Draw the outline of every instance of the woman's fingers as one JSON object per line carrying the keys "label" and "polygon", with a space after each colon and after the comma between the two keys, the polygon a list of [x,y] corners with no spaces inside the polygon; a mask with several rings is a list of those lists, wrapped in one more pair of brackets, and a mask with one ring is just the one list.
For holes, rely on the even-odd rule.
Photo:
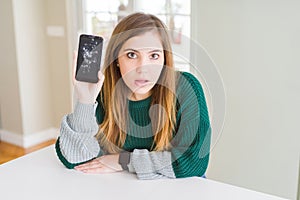
{"label": "woman's fingers", "polygon": [[99,70],[98,75],[99,80],[96,85],[96,91],[97,91],[95,95],[96,95],[95,98],[96,99],[99,93],[100,92],[104,82],[105,77],[103,73]]}
{"label": "woman's fingers", "polygon": [[73,85],[75,85],[75,81],[76,81],[75,77],[76,75],[76,71],[77,57],[78,56],[76,51],[73,51],[73,62],[72,71],[72,75]]}
{"label": "woman's fingers", "polygon": [[82,170],[82,172],[92,174],[103,173],[103,169],[101,168],[90,168],[88,169]]}
{"label": "woman's fingers", "polygon": [[82,171],[83,173],[94,174],[109,173],[116,172],[116,171],[110,168],[103,166],[101,167],[95,168],[91,168],[83,170]]}
{"label": "woman's fingers", "polygon": [[97,84],[101,86],[102,86],[103,83],[105,78],[104,74],[99,70],[98,72],[98,76],[99,80]]}
{"label": "woman's fingers", "polygon": [[76,166],[75,169],[82,172],[87,173],[101,173],[116,172],[113,169],[106,166],[101,163],[99,158],[97,158],[87,163],[80,165]]}
{"label": "woman's fingers", "polygon": [[74,51],[73,54],[73,59],[72,80],[75,92],[79,102],[86,104],[94,104],[99,93],[102,87],[104,80],[104,76],[100,70],[99,69],[98,76],[99,80],[98,81],[96,84],[87,82],[77,81],[75,77],[76,77],[76,72],[77,58],[78,56],[76,51]]}
{"label": "woman's fingers", "polygon": [[98,167],[102,165],[101,162],[99,162],[97,158],[93,160],[83,164],[79,165],[74,168],[77,170],[82,170],[90,168]]}

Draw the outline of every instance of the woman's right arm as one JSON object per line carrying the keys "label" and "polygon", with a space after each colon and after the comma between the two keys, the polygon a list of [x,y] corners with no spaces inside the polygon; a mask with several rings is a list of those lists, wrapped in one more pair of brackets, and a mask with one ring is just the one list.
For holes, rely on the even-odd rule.
{"label": "woman's right arm", "polygon": [[74,51],[73,58],[73,81],[74,91],[78,97],[73,113],[70,114],[63,117],[61,124],[60,135],[56,143],[56,151],[59,158],[67,168],[73,168],[78,165],[88,161],[102,154],[97,140],[94,136],[98,133],[98,124],[95,115],[95,111],[97,106],[96,99],[102,87],[104,80],[104,76],[99,70],[98,76],[99,80],[97,84],[77,81],[75,78],[77,56]]}
{"label": "woman's right arm", "polygon": [[95,115],[95,109],[96,105],[90,104],[83,104],[79,102],[76,105],[73,113],[68,115],[64,116],[61,123],[60,136],[56,143],[56,151],[58,156],[61,161],[66,167],[71,169],[78,165],[88,161],[102,154],[97,140],[94,136],[98,131],[98,126]]}

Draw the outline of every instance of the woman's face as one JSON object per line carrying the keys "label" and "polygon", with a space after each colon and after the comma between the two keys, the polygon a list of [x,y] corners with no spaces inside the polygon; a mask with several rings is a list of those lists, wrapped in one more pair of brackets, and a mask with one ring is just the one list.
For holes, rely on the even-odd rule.
{"label": "woman's face", "polygon": [[132,100],[139,100],[147,98],[151,95],[151,90],[155,85],[158,80],[162,70],[164,62],[164,53],[162,43],[160,38],[157,32],[153,31],[149,31],[144,33],[144,34],[133,37],[126,41],[120,50],[118,57],[118,61],[122,77],[125,83],[130,89],[134,93],[128,97]]}

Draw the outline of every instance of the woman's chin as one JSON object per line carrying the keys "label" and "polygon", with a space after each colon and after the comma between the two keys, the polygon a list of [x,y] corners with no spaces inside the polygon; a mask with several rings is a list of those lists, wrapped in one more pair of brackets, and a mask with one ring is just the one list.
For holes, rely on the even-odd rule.
{"label": "woman's chin", "polygon": [[141,100],[146,98],[150,96],[151,95],[151,91],[152,87],[150,88],[151,87],[147,88],[143,87],[144,88],[137,88],[134,90],[132,90],[133,93],[131,95],[132,99],[131,97],[130,99],[138,100]]}

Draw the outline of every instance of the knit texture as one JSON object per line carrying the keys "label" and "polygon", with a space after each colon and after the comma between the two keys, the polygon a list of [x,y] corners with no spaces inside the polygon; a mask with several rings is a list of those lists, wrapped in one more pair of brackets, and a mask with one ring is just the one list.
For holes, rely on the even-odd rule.
{"label": "knit texture", "polygon": [[61,147],[57,153],[60,158],[62,154],[68,162],[73,163],[81,163],[96,157],[99,153],[100,149],[98,142],[94,136],[98,130],[98,125],[94,114],[95,112],[95,105],[82,104],[78,102],[73,113],[69,115],[64,116],[62,120],[60,132],[60,137],[58,141],[60,145],[58,146]]}
{"label": "knit texture", "polygon": [[172,178],[176,178],[174,172],[172,168],[171,157],[171,153],[167,151],[159,152],[153,151],[149,152],[147,149],[135,149],[131,155],[131,160],[129,166],[129,171],[131,172],[135,172],[137,175],[139,179],[146,180],[151,179]]}
{"label": "knit texture", "polygon": [[[154,136],[152,132],[151,119],[149,115],[149,110],[154,109],[154,106],[150,107],[151,100],[151,96],[146,99],[139,101],[132,101],[128,100],[128,107],[130,115],[129,119],[130,123],[127,131],[127,135],[123,149],[132,152],[129,167],[130,171],[135,172],[140,179],[171,178],[179,177],[202,176],[205,172],[208,166],[210,145],[211,132],[209,118],[205,98],[201,84],[192,74],[185,72],[179,72],[179,77],[176,92],[177,103],[176,128],[173,133],[172,146],[171,151],[157,152],[151,151]],[[94,119],[91,119],[91,110],[85,110],[81,108],[86,121],[82,124],[82,117],[75,115],[75,119],[70,116],[70,120],[63,120],[67,123],[62,122],[61,136],[56,146],[56,150],[59,158],[68,168],[72,168],[77,165],[101,154],[99,145],[93,136],[97,132],[95,129]],[[102,123],[105,113],[100,102],[96,110],[96,117],[98,124]],[[64,137],[64,142],[61,141]]]}

